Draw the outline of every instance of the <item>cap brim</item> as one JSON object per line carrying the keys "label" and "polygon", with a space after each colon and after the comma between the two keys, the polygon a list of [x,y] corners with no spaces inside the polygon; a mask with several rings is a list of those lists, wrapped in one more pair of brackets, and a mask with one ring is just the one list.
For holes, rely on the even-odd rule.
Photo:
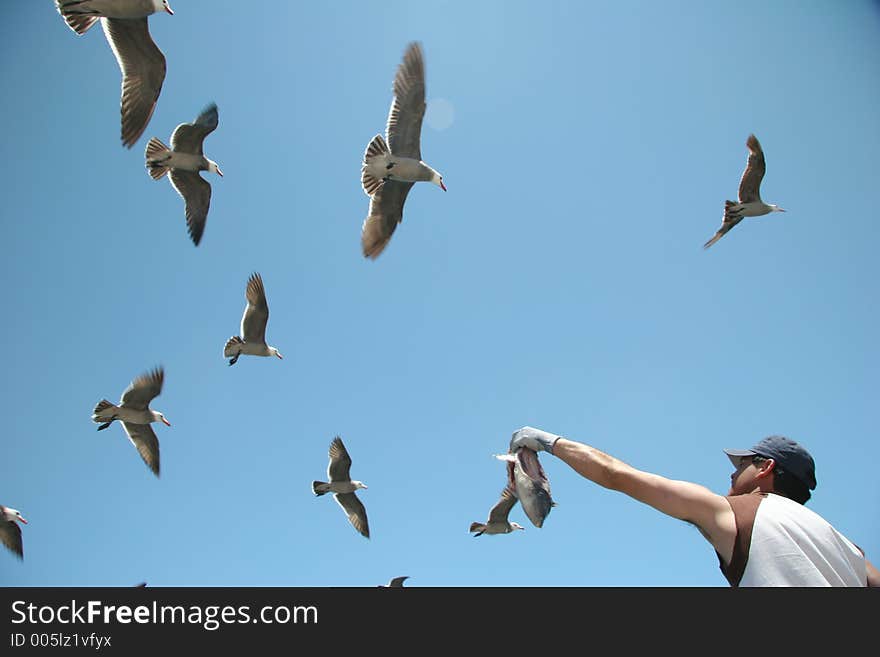
{"label": "cap brim", "polygon": [[757,455],[755,451],[749,450],[723,449],[724,453],[728,456],[731,462],[735,467],[739,467],[738,459],[742,457],[751,456]]}

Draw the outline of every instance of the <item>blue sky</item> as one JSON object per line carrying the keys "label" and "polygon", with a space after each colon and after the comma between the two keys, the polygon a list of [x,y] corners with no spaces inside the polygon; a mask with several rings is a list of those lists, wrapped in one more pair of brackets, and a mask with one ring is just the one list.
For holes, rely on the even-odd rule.
{"label": "blue sky", "polygon": [[[721,448],[750,446],[766,434],[783,433],[803,443],[816,458],[818,485],[810,504],[880,564],[877,306],[876,152],[880,152],[880,5],[870,2],[408,2],[259,3],[245,12],[233,0],[179,0],[150,20],[151,33],[167,59],[167,76],[151,124],[131,151],[119,139],[120,72],[100,28],[75,36],[48,1],[14,0],[16,21],[2,24],[3,225],[7,339],[0,413],[4,418],[0,502],[23,512],[25,560],[0,550],[0,583],[24,586],[373,586],[407,574],[409,586],[725,586],[714,553],[695,528],[588,481],[548,454],[541,457],[558,505],[538,530],[517,506],[510,516],[528,529],[509,535],[471,537],[468,524],[485,519],[505,483],[505,465],[494,459],[518,427],[532,425],[590,444],[642,469],[727,492],[731,467]],[[423,43],[430,109],[422,133],[422,158],[442,173],[449,191],[416,184],[389,248],[374,262],[360,254],[360,228],[369,204],[360,186],[360,159],[370,138],[384,130],[395,69],[408,42]],[[205,153],[221,166],[202,243],[195,248],[186,234],[182,201],[167,182],[150,180],[142,155],[150,136],[163,139],[213,100],[219,107],[219,128],[205,141]],[[161,363],[165,388],[153,404],[173,425],[158,425],[163,476],[153,477],[117,424],[98,434],[89,416],[98,399],[116,400],[132,378]],[[720,225],[724,199],[735,198],[750,132],[759,136],[768,162],[761,196],[789,212],[743,221],[708,251],[701,247]],[[363,481],[372,538],[358,536],[331,497],[314,498],[310,482],[325,477],[329,442],[340,434],[353,457],[352,476]],[[226,339],[238,331],[247,277],[255,270],[263,275],[271,314],[266,335],[285,360],[243,357],[231,368],[221,354]]]}

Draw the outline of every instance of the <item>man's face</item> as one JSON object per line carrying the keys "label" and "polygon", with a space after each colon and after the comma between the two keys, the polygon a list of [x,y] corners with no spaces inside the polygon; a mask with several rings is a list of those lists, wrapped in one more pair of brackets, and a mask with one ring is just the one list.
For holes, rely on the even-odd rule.
{"label": "man's face", "polygon": [[751,492],[757,488],[756,475],[760,469],[753,463],[754,456],[745,456],[741,457],[733,457],[732,460],[737,467],[731,475],[731,486],[728,495],[737,495]]}

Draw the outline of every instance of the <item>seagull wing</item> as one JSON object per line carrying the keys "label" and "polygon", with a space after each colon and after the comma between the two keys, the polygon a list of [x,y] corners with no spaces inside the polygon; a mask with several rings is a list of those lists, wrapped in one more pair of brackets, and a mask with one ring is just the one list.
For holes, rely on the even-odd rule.
{"label": "seagull wing", "polygon": [[211,198],[211,185],[196,172],[173,168],[168,173],[171,184],[185,202],[185,213],[188,231],[193,242],[197,247],[200,242],[205,226]]}
{"label": "seagull wing", "polygon": [[263,282],[260,273],[254,273],[247,282],[246,297],[247,302],[241,322],[241,334],[246,343],[265,343],[265,331],[269,315]]}
{"label": "seagull wing", "polygon": [[350,473],[351,459],[340,437],[336,436],[331,443],[329,454],[330,459],[327,472],[331,482],[346,481],[350,481]]}
{"label": "seagull wing", "polygon": [[216,129],[219,121],[217,105],[213,103],[205,108],[193,123],[183,123],[177,126],[171,138],[171,146],[174,151],[200,155],[203,155],[203,142],[206,136]]}
{"label": "seagull wing", "polygon": [[160,473],[160,462],[159,443],[155,433],[150,424],[137,424],[126,422],[122,422],[124,429],[133,445],[136,447],[143,460],[153,473],[158,477]]}
{"label": "seagull wing", "polygon": [[363,223],[361,240],[363,255],[374,260],[380,255],[389,242],[398,224],[402,221],[403,209],[406,198],[414,183],[389,180],[384,183],[380,189],[373,194],[370,201],[369,213]]}
{"label": "seagull wing", "polygon": [[754,135],[750,135],[747,141],[747,146],[749,150],[749,155],[746,167],[741,178],[738,195],[740,203],[760,202],[760,185],[765,173],[766,166],[763,152],[759,142]]}
{"label": "seagull wing", "polygon": [[386,140],[392,154],[421,160],[420,147],[420,136],[422,121],[426,110],[425,93],[425,74],[423,56],[420,44],[412,42],[405,52],[396,74],[393,85],[394,95],[386,126]]}
{"label": "seagull wing", "polygon": [[0,520],[0,541],[21,559],[23,559],[23,546],[21,529],[16,521]]}
{"label": "seagull wing", "polygon": [[137,19],[122,19],[102,18],[102,25],[107,39],[114,53],[123,76],[121,101],[122,141],[124,146],[131,148],[141,136],[152,116],[163,84],[166,72],[166,59],[149,35],[148,18]]}
{"label": "seagull wing", "polygon": [[399,576],[391,579],[387,585],[387,587],[402,587],[405,580],[409,578],[409,576]]}
{"label": "seagull wing", "polygon": [[517,502],[517,498],[509,488],[506,488],[502,491],[500,500],[496,504],[490,511],[488,521],[489,524],[500,523],[508,523],[508,515],[510,511]]}
{"label": "seagull wing", "polygon": [[725,217],[723,220],[722,224],[713,237],[704,244],[704,250],[710,247],[719,240],[736,225],[741,221],[741,218],[729,219]]}
{"label": "seagull wing", "polygon": [[164,380],[164,370],[161,368],[157,368],[152,371],[135,378],[126,389],[123,393],[120,405],[129,408],[137,410],[146,410],[153,399],[161,393]]}
{"label": "seagull wing", "polygon": [[337,502],[345,512],[352,526],[362,535],[369,538],[369,527],[365,507],[353,491],[352,493],[338,493],[334,495]]}

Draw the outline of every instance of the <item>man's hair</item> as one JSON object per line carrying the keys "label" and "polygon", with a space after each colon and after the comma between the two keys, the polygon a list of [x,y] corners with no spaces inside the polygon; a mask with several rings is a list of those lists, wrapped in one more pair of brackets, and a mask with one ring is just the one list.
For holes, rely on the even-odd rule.
{"label": "man's hair", "polygon": [[[774,465],[773,469],[774,477],[774,492],[788,498],[801,504],[805,504],[811,498],[811,493],[808,487],[800,479],[785,471],[774,459]],[[753,463],[758,465],[769,459],[757,455],[753,457]]]}

